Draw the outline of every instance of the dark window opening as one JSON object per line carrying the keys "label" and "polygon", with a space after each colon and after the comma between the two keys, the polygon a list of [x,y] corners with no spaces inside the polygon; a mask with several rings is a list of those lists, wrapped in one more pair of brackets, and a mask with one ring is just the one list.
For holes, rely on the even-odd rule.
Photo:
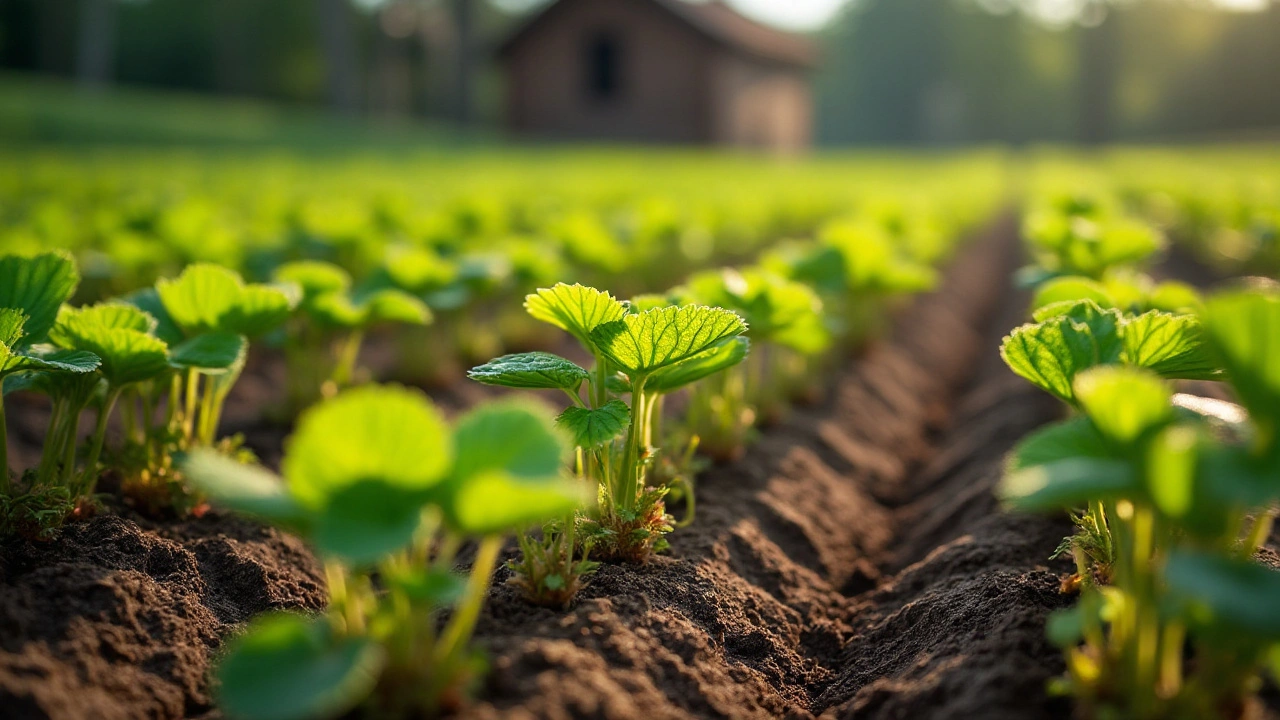
{"label": "dark window opening", "polygon": [[613,34],[603,33],[593,37],[587,44],[585,61],[587,94],[592,100],[601,101],[613,100],[620,94],[621,84],[621,49],[617,39]]}

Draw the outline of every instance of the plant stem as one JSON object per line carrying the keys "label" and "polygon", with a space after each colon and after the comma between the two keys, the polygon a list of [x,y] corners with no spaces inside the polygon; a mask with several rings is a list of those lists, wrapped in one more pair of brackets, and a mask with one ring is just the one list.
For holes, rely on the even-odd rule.
{"label": "plant stem", "polygon": [[198,421],[196,437],[202,445],[211,445],[210,436],[213,434],[209,426],[214,422],[214,415],[216,403],[216,379],[211,377],[205,380],[204,386],[198,412]]}
{"label": "plant stem", "polygon": [[98,410],[97,420],[90,452],[86,462],[85,475],[81,485],[83,495],[91,495],[95,489],[98,476],[96,467],[104,445],[108,421],[111,413],[121,393],[120,389],[109,389],[102,405]]}
{"label": "plant stem", "polygon": [[622,483],[620,487],[621,496],[615,498],[615,505],[625,511],[630,511],[635,507],[643,472],[640,460],[640,445],[647,432],[647,395],[644,390],[646,379],[643,375],[632,378],[632,421],[629,429],[626,450],[622,470]]}
{"label": "plant stem", "polygon": [[177,430],[177,424],[180,404],[182,378],[179,373],[175,372],[171,377],[169,398],[166,409],[166,426],[171,433]]}
{"label": "plant stem", "polygon": [[354,376],[360,350],[364,335],[364,331],[358,329],[353,331],[343,342],[338,355],[338,360],[330,379],[339,390],[350,385]]}
{"label": "plant stem", "polygon": [[65,414],[66,402],[64,398],[54,398],[49,423],[42,452],[42,456],[37,476],[37,483],[45,484],[52,480],[63,446],[61,439],[65,432],[66,419]]}
{"label": "plant stem", "polygon": [[462,602],[442,633],[436,656],[438,667],[449,667],[445,661],[459,651],[470,637],[479,615],[502,544],[502,539],[498,536],[487,536],[481,542],[473,563]]}
{"label": "plant stem", "polygon": [[608,395],[607,380],[609,375],[607,358],[601,354],[595,355],[595,377],[591,385],[591,402],[592,408],[597,409],[606,404],[608,400]]}
{"label": "plant stem", "polygon": [[199,380],[200,376],[195,369],[189,369],[187,373],[185,392],[184,415],[182,421],[184,439],[189,443],[193,437],[196,407],[197,403]]}

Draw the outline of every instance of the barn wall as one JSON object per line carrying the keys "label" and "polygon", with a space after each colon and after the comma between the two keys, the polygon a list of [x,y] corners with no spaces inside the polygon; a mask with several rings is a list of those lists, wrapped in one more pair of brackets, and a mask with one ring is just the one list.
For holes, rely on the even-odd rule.
{"label": "barn wall", "polygon": [[[709,73],[711,57],[718,51],[714,44],[646,0],[565,0],[507,50],[506,60],[508,77],[508,117],[511,128],[518,134],[562,139],[601,139],[672,143],[706,143],[712,140]],[[588,39],[604,31],[619,37],[621,52],[620,72],[622,85],[616,98],[606,101],[593,100],[586,89],[584,61]]]}
{"label": "barn wall", "polygon": [[713,116],[713,141],[719,144],[770,150],[785,154],[798,153],[809,147],[812,139],[813,103],[809,80],[800,71],[723,50],[717,54],[712,65],[714,89]]}

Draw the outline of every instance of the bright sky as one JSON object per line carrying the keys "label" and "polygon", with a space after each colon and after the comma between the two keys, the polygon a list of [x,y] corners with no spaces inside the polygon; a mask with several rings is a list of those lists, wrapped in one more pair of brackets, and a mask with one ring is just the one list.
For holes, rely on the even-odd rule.
{"label": "bright sky", "polygon": [[[757,20],[792,30],[814,30],[820,28],[833,17],[841,7],[851,0],[726,0],[740,12]],[[1038,14],[1049,20],[1060,21],[1074,16],[1083,0],[1031,0]],[[1270,0],[1210,0],[1221,7],[1238,10],[1256,10],[1264,8]],[[497,4],[518,10],[542,4],[548,0],[494,0]]]}
{"label": "bright sky", "polygon": [[[841,7],[847,4],[848,0],[727,0],[739,11],[758,20],[794,30],[811,30],[819,28],[832,18]],[[1070,16],[1081,3],[1077,0],[1038,0],[1034,4],[1043,8],[1047,17],[1053,18],[1064,14]],[[1216,4],[1225,8],[1237,10],[1259,10],[1265,8],[1269,0],[1210,0]]]}

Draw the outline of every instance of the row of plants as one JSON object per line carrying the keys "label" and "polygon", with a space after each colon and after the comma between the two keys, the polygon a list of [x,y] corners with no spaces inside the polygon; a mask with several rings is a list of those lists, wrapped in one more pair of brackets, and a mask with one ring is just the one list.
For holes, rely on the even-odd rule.
{"label": "row of plants", "polygon": [[[189,265],[180,275],[122,297],[76,308],[68,304],[80,280],[76,262],[63,251],[26,257],[11,255],[0,258],[0,371],[5,395],[23,390],[48,396],[50,412],[39,464],[11,475],[2,402],[0,413],[0,534],[48,538],[67,520],[96,510],[96,486],[103,473],[114,474],[127,501],[147,514],[185,513],[199,507],[201,499],[182,479],[174,457],[197,448],[214,448],[226,456],[251,460],[240,439],[219,437],[220,420],[229,394],[245,367],[249,343],[293,324],[292,346],[300,354],[290,376],[312,385],[303,389],[309,399],[351,382],[362,330],[374,322],[424,323],[431,317],[423,303],[399,291],[385,290],[368,296],[350,297],[338,268],[317,263],[284,266],[278,284],[245,283],[237,273],[213,264]],[[92,433],[83,439],[80,430],[83,416],[92,416]],[[108,430],[114,423],[120,430],[117,442],[108,444]]]}
{"label": "row of plants", "polygon": [[[581,285],[558,284],[529,295],[524,306],[530,316],[567,332],[590,363],[585,367],[561,356],[540,351],[506,355],[471,369],[469,377],[479,382],[509,388],[563,391],[570,403],[556,421],[572,438],[576,454],[575,475],[595,493],[595,503],[544,525],[540,533],[520,536],[521,555],[510,564],[514,582],[534,604],[565,608],[600,561],[643,562],[669,545],[666,537],[677,525],[694,522],[696,474],[707,460],[728,461],[740,457],[759,427],[780,421],[793,403],[816,398],[824,370],[878,330],[896,298],[931,288],[937,278],[932,266],[913,258],[882,224],[852,222],[830,226],[811,241],[785,243],[767,252],[755,266],[701,271],[665,293],[637,296],[625,302],[604,291]],[[958,238],[929,249],[933,260],[939,262]],[[680,414],[667,411],[667,397],[683,392]],[[666,507],[673,500],[685,506],[679,524]]]}
{"label": "row of plants", "polygon": [[[1031,322],[1016,329],[1002,343],[1002,357],[1017,374],[1063,401],[1069,418],[1031,434],[1011,453],[1000,494],[1011,507],[1025,511],[1069,511],[1077,529],[1055,552],[1073,559],[1077,571],[1063,582],[1063,591],[1080,594],[1075,607],[1050,616],[1048,637],[1063,650],[1068,672],[1051,689],[1074,697],[1082,716],[1102,718],[1243,718],[1255,711],[1264,672],[1280,679],[1280,570],[1257,555],[1270,536],[1280,492],[1280,286],[1259,278],[1203,299],[1185,284],[1153,282],[1140,268],[1163,244],[1159,233],[1121,211],[1077,198],[1050,199],[1028,220],[1026,237],[1035,265],[1021,274],[1035,289]],[[1224,382],[1239,404],[1176,392],[1180,380]]]}
{"label": "row of plants", "polygon": [[[356,365],[361,342],[374,324],[395,323],[408,344],[425,340],[405,330],[437,319],[430,288],[388,278],[429,274],[436,257],[422,247],[406,250],[358,284],[341,265],[312,258],[282,263],[261,283],[247,283],[233,269],[199,262],[147,289],[73,307],[81,274],[67,252],[5,256],[0,263],[0,313],[14,321],[6,340],[5,392],[36,391],[49,395],[52,414],[41,463],[11,477],[5,457],[4,533],[46,539],[64,522],[95,510],[98,478],[115,475],[126,501],[147,512],[189,511],[209,502],[258,517],[305,537],[324,561],[330,596],[329,610],[319,619],[277,614],[258,619],[229,649],[218,670],[220,703],[236,717],[312,717],[339,714],[357,706],[370,713],[401,717],[440,714],[458,706],[483,672],[483,658],[468,642],[505,538],[516,535],[522,553],[510,565],[532,602],[564,608],[599,561],[641,562],[664,549],[675,521],[665,507],[673,497],[684,506],[682,523],[692,522],[699,445],[720,460],[739,456],[758,424],[780,419],[790,403],[814,395],[814,374],[879,329],[894,297],[928,288],[962,233],[895,204],[869,204],[858,214],[827,222],[812,239],[776,243],[752,267],[699,272],[665,293],[633,296],[628,302],[583,285],[557,284],[529,295],[524,306],[531,321],[553,324],[577,340],[588,367],[544,351],[504,356],[472,370],[474,379],[511,387],[557,389],[571,405],[554,420],[535,404],[504,402],[482,405],[449,426],[423,394],[393,385],[343,389],[369,379]],[[323,400],[300,416],[279,476],[259,467],[238,439],[218,435],[223,405],[245,367],[250,343],[282,346],[290,380],[288,411]],[[680,418],[664,411],[665,399],[678,391],[687,395]],[[81,416],[92,415],[94,430],[84,446],[78,432]]]}
{"label": "row of plants", "polygon": [[1085,163],[1076,158],[1046,158],[1039,161],[1039,190],[1092,187],[1094,197],[1124,208],[1164,232],[1171,240],[1186,247],[1195,257],[1225,277],[1244,274],[1280,277],[1280,165],[1273,149],[1267,147],[1222,148],[1163,150],[1116,150]]}
{"label": "row of plants", "polygon": [[[427,717],[457,709],[484,671],[483,656],[468,644],[505,536],[516,535],[519,550],[509,579],[535,604],[565,609],[601,562],[641,563],[668,546],[667,535],[676,523],[664,504],[674,491],[685,503],[685,522],[692,522],[697,421],[719,414],[731,419],[730,456],[740,454],[755,403],[771,402],[779,415],[809,370],[772,359],[751,367],[749,358],[787,349],[806,361],[835,346],[846,349],[875,329],[857,321],[884,311],[891,298],[930,286],[934,271],[909,257],[882,228],[872,241],[848,228],[768,254],[761,266],[700,273],[668,293],[622,301],[601,289],[561,283],[529,294],[523,306],[530,316],[570,335],[588,366],[542,350],[503,356],[471,369],[470,378],[489,385],[559,393],[568,406],[553,420],[542,405],[510,400],[483,405],[456,421],[451,451],[448,430],[424,397],[400,388],[371,386],[342,393],[304,414],[283,462],[283,479],[206,450],[190,456],[184,470],[214,501],[308,537],[325,561],[330,590],[330,610],[319,619],[279,613],[260,618],[231,647],[217,670],[222,708],[234,717],[274,719],[336,716],[356,708],[378,717]],[[671,423],[663,409],[666,396],[693,388],[683,422]],[[821,293],[797,279],[821,267],[826,281]],[[476,548],[466,574],[452,570],[462,547]],[[837,317],[822,311],[827,300],[852,314]],[[745,373],[727,384],[716,381],[736,371]]]}
{"label": "row of plants", "polygon": [[[525,294],[568,277],[627,296],[670,285],[702,268],[751,261],[780,238],[810,236],[820,227],[852,217],[894,225],[894,233],[917,236],[909,245],[927,247],[986,216],[998,199],[1001,181],[995,156],[975,154],[948,160],[858,157],[806,160],[787,164],[730,155],[559,150],[553,153],[427,154],[401,159],[207,156],[116,151],[66,156],[56,153],[27,153],[0,167],[0,253],[31,254],[52,246],[70,250],[85,276],[76,300],[89,303],[129,292],[199,261],[222,265],[255,282],[272,282],[285,266],[298,261],[325,261],[348,273],[355,295],[393,288],[413,295],[428,306],[436,319],[431,332],[402,332],[389,376],[407,383],[451,382],[465,367],[511,349],[537,349],[541,337],[538,325],[518,310]],[[279,337],[266,336],[263,343],[281,345]]]}

